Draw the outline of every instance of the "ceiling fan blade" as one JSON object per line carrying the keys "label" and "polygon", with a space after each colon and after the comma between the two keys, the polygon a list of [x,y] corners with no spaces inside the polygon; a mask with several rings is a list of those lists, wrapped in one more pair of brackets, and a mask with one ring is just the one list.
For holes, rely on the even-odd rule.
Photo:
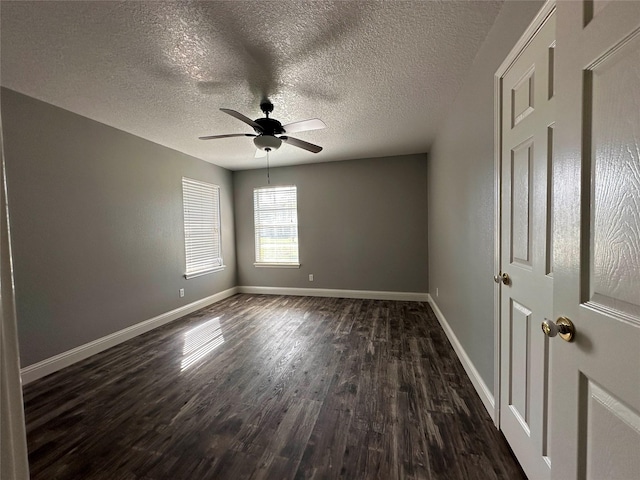
{"label": "ceiling fan blade", "polygon": [[284,131],[287,133],[294,133],[313,130],[321,129],[326,128],[326,124],[321,120],[317,118],[313,118],[315,119],[310,119],[291,123],[283,126]]}
{"label": "ceiling fan blade", "polygon": [[322,147],[304,141],[296,138],[285,136],[278,137],[283,141],[291,145],[304,149],[313,153],[318,153],[322,151]]}
{"label": "ceiling fan blade", "polygon": [[254,158],[261,158],[266,156],[267,154],[267,152],[258,148],[256,151]]}
{"label": "ceiling fan blade", "polygon": [[244,115],[234,110],[222,108],[220,110],[240,120],[256,129],[261,132],[263,131],[262,127],[257,123]]}
{"label": "ceiling fan blade", "polygon": [[238,137],[254,137],[258,135],[252,134],[224,134],[222,135],[217,135],[207,136],[197,137],[201,140],[206,140],[223,138]]}

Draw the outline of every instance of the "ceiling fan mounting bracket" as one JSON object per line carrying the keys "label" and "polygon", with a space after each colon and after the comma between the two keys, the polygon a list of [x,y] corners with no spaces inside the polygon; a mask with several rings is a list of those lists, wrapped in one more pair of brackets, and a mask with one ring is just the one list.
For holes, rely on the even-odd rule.
{"label": "ceiling fan mounting bracket", "polygon": [[268,119],[270,113],[273,111],[274,107],[272,103],[268,100],[264,100],[266,101],[261,102],[260,107],[261,110],[265,115]]}

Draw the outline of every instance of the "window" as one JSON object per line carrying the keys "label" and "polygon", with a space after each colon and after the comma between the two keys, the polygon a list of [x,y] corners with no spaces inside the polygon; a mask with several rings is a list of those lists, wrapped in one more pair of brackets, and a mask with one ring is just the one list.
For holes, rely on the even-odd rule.
{"label": "window", "polygon": [[183,193],[184,223],[186,262],[186,269],[185,278],[190,278],[223,269],[221,250],[220,227],[220,186],[198,181],[183,177],[182,181]]}
{"label": "window", "polygon": [[254,189],[255,254],[255,266],[299,266],[297,211],[297,191],[296,186],[278,186],[258,188]]}

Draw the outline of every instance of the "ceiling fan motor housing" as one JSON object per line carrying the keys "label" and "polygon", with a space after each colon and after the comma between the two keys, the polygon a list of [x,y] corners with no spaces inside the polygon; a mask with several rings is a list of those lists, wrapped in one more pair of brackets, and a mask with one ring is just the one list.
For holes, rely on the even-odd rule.
{"label": "ceiling fan motor housing", "polygon": [[274,119],[270,118],[259,118],[254,121],[260,126],[261,130],[254,128],[257,134],[272,135],[282,134],[286,132],[285,131],[282,126],[280,122]]}

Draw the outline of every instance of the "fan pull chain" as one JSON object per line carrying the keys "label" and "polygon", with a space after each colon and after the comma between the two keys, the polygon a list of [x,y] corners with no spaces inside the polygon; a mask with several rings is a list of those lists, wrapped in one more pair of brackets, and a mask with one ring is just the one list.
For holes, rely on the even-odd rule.
{"label": "fan pull chain", "polygon": [[270,178],[269,161],[269,152],[267,149],[267,173],[268,185],[270,185]]}

